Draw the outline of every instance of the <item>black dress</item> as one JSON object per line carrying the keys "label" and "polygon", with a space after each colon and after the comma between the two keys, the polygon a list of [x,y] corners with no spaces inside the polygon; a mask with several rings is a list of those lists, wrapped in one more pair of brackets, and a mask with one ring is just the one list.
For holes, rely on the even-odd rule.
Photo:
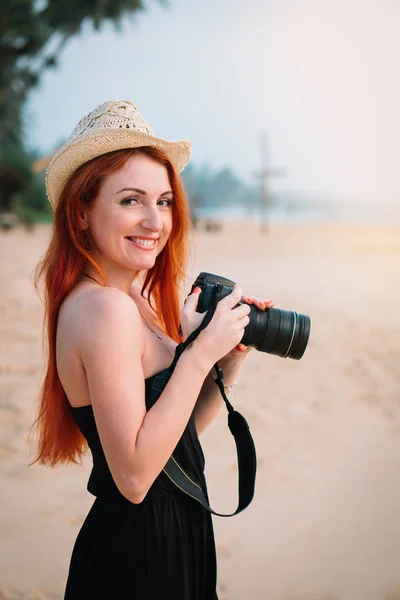
{"label": "black dress", "polygon": [[[139,504],[130,503],[118,490],[108,467],[97,430],[91,405],[72,408],[73,417],[87,441],[93,456],[93,466],[87,488],[96,498],[79,532],[72,553],[64,600],[217,600],[216,587],[216,558],[214,537],[211,516],[202,506],[179,490],[162,471],[156,479],[143,501]],[[197,434],[193,414],[174,452],[174,456],[190,476],[206,490],[204,474],[204,457]],[[150,393],[155,376],[146,380],[146,409],[151,409]]]}

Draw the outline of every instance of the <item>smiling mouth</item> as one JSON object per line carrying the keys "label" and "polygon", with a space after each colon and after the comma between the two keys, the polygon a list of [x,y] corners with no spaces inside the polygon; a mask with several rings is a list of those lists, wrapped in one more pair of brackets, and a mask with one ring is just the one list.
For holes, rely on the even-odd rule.
{"label": "smiling mouth", "polygon": [[127,239],[136,245],[144,249],[145,249],[149,250],[155,248],[157,241],[157,239],[144,239],[132,237],[127,236],[129,237],[125,238]]}

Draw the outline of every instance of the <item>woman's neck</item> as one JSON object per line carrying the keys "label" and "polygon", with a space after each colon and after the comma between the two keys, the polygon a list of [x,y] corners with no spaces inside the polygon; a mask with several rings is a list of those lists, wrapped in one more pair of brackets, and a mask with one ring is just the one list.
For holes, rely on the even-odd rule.
{"label": "woman's neck", "polygon": [[[118,272],[112,271],[102,267],[106,278],[106,287],[113,287],[119,289],[128,295],[130,295],[131,289],[134,282],[137,278],[139,272],[134,273],[125,271],[123,272]],[[86,274],[91,278],[99,282],[100,285],[103,285],[102,279],[98,275],[97,271],[91,267],[87,265],[82,269],[82,275]]]}

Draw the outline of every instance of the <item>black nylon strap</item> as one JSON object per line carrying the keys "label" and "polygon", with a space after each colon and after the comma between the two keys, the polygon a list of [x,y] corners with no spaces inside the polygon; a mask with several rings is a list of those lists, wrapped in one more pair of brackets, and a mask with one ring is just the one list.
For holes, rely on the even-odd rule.
{"label": "black nylon strap", "polygon": [[[223,373],[216,362],[214,366],[217,374],[215,381],[225,402],[228,412],[228,426],[235,440],[238,460],[238,490],[239,496],[237,509],[233,513],[227,514],[218,513],[211,508],[205,493],[201,486],[191,479],[172,455],[165,466],[163,470],[170,480],[182,491],[201,504],[206,510],[215,515],[225,517],[236,515],[245,509],[253,499],[254,493],[256,473],[256,453],[254,444],[247,421],[240,413],[233,408],[225,393],[224,386]],[[200,326],[182,343],[177,346],[174,359],[167,371],[162,384],[154,382],[155,386],[154,391],[159,395],[173,371],[182,353],[197,337],[212,319],[218,303],[220,291],[218,287],[214,301],[204,318]]]}
{"label": "black nylon strap", "polygon": [[227,514],[218,513],[212,509],[202,488],[189,477],[172,455],[165,466],[163,470],[172,482],[182,491],[197,501],[209,512],[217,516],[226,517],[233,516],[241,512],[249,505],[253,498],[254,494],[256,471],[256,456],[254,444],[248,425],[244,417],[238,412],[234,410],[228,414],[228,424],[231,432],[235,440],[237,451],[239,472],[238,477],[239,498],[237,508],[233,513]]}
{"label": "black nylon strap", "polygon": [[174,359],[169,368],[173,371],[180,357],[183,352],[198,336],[203,329],[205,329],[211,320],[215,312],[218,302],[220,295],[220,291],[222,286],[218,285],[215,297],[213,302],[206,314],[203,320],[198,328],[192,332],[184,342],[182,342],[176,347]]}

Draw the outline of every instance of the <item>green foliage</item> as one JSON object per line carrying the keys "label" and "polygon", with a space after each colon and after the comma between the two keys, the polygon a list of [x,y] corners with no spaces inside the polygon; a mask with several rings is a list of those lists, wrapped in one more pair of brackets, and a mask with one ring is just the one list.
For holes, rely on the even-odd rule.
{"label": "green foliage", "polygon": [[32,183],[33,177],[29,157],[24,150],[21,144],[17,141],[6,139],[0,146],[0,212],[10,212],[14,209],[15,198],[18,193],[27,190]]}
{"label": "green foliage", "polygon": [[214,173],[208,166],[197,169],[191,164],[183,171],[182,176],[192,209],[194,213],[211,208],[219,208],[237,206],[239,205],[244,206],[254,205],[258,202],[259,192],[258,188],[253,186],[247,185],[234,173],[232,169],[224,168]]}
{"label": "green foliage", "polygon": [[134,13],[145,8],[143,0],[1,0],[0,5],[0,201],[0,212],[9,211],[23,192],[26,203],[32,201],[35,207],[41,206],[38,184],[29,167],[29,159],[23,143],[23,125],[22,112],[29,93],[38,83],[43,72],[48,68],[56,66],[58,58],[64,46],[70,38],[80,32],[84,24],[88,23],[98,30],[105,21],[111,22],[118,28],[124,15]]}
{"label": "green foliage", "polygon": [[32,210],[33,212],[44,213],[51,213],[52,211],[51,206],[46,193],[44,177],[43,175],[34,175],[31,185],[20,194],[18,200],[18,204],[22,210]]}

